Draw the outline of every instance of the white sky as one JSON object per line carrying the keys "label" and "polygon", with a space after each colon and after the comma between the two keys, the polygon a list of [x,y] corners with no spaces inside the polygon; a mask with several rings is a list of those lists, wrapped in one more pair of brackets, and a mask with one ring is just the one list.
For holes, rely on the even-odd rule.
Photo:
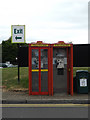
{"label": "white sky", "polygon": [[61,41],[69,42],[71,41],[75,44],[79,44],[88,43],[88,0],[0,0],[0,44],[2,40],[7,40],[11,35],[11,25],[26,25],[26,42],[28,43],[38,41],[42,41],[50,43]]}

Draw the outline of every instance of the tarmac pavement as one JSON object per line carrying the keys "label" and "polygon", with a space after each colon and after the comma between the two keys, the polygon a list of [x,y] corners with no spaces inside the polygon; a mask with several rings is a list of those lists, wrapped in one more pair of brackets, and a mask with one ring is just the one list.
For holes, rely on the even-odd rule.
{"label": "tarmac pavement", "polygon": [[41,95],[37,96],[39,95],[33,95],[29,96],[27,89],[26,91],[12,91],[2,90],[2,100],[1,100],[3,104],[90,104],[90,101],[88,99],[88,94],[80,94],[74,93],[74,94],[73,96],[69,95],[66,93],[55,94],[52,96],[45,95],[39,96]]}

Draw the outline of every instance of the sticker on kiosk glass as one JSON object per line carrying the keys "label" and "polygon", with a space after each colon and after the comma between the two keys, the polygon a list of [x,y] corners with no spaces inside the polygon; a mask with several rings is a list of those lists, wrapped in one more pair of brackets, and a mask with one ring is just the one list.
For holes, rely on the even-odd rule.
{"label": "sticker on kiosk glass", "polygon": [[82,87],[86,87],[87,85],[87,79],[86,78],[82,78],[81,80],[80,78],[80,86]]}

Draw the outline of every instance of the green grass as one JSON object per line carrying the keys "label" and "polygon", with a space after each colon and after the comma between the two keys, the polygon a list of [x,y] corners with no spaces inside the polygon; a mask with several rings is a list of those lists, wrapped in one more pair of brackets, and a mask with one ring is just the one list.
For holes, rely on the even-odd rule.
{"label": "green grass", "polygon": [[18,68],[3,68],[2,71],[2,84],[4,87],[5,85],[7,89],[11,89],[24,88],[28,88],[28,68],[24,67],[26,68],[23,67],[21,68],[20,69],[20,84],[18,84]]}
{"label": "green grass", "polygon": [[[20,84],[18,84],[17,80],[18,82],[18,68],[2,68],[2,85],[7,87],[5,88],[7,89],[16,89],[21,88],[19,89],[23,88],[26,89],[24,88],[28,88],[28,67],[21,67],[20,70]],[[76,70],[88,70],[88,68],[86,67],[74,67],[73,70],[73,76],[76,76]]]}

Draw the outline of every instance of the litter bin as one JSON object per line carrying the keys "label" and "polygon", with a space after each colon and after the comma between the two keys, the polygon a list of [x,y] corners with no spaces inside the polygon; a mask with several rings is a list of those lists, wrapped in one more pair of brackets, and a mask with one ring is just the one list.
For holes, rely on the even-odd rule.
{"label": "litter bin", "polygon": [[76,71],[76,75],[77,89],[77,93],[88,93],[89,91],[89,74],[87,70],[78,70]]}

